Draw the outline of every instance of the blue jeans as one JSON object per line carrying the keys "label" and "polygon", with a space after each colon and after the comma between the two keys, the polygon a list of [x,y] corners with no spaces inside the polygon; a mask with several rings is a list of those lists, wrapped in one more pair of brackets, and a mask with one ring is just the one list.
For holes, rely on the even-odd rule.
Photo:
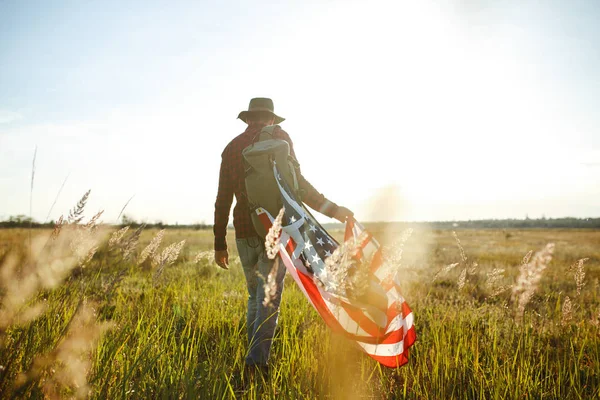
{"label": "blue jeans", "polygon": [[282,261],[279,257],[278,266],[276,273],[276,282],[277,288],[275,296],[271,300],[271,304],[263,306],[265,295],[264,285],[275,261],[268,258],[264,246],[263,240],[257,237],[243,239],[237,239],[236,243],[242,266],[245,275],[248,293],[247,322],[247,329],[249,350],[246,359],[246,365],[267,365],[272,341],[277,323],[286,269]]}

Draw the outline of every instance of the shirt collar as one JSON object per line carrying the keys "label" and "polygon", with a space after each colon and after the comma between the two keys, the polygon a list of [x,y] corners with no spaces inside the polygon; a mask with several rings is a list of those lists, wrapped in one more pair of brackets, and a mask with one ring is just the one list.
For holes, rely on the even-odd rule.
{"label": "shirt collar", "polygon": [[246,135],[250,135],[253,136],[257,133],[264,127],[267,125],[265,124],[257,123],[253,123],[248,125],[244,133],[242,134]]}

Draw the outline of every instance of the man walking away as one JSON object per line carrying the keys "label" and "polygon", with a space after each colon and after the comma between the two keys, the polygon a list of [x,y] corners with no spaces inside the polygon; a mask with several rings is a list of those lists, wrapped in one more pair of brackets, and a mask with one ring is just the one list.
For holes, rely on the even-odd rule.
{"label": "man walking away", "polygon": [[[285,267],[282,261],[278,261],[278,268],[275,275],[277,288],[275,296],[271,300],[270,305],[263,306],[264,294],[264,279],[272,270],[274,261],[267,257],[263,239],[257,234],[251,219],[251,209],[246,195],[244,165],[242,151],[251,144],[264,127],[280,123],[285,120],[275,114],[272,100],[267,98],[255,98],[251,100],[247,111],[243,111],[237,116],[248,125],[245,131],[233,139],[224,149],[221,162],[218,192],[215,205],[214,236],[215,261],[221,268],[228,269],[229,260],[226,239],[226,234],[230,211],[234,195],[236,199],[233,217],[237,248],[244,273],[248,290],[247,327],[249,350],[245,362],[250,370],[260,369],[265,375],[268,371],[268,362],[272,340],[277,323],[285,273]],[[313,209],[342,222],[353,214],[349,209],[337,205],[316,190],[300,173],[297,180],[303,193],[303,201]],[[293,144],[289,135],[277,125],[273,132],[273,137],[287,141],[290,147],[290,154],[295,158]]]}

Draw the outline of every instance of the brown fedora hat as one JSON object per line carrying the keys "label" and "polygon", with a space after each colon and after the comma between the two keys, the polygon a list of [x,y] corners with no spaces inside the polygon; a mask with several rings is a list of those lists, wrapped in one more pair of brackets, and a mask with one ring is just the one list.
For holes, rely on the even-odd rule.
{"label": "brown fedora hat", "polygon": [[280,117],[274,113],[274,108],[273,101],[269,98],[254,98],[250,100],[249,106],[247,111],[243,111],[239,113],[238,118],[247,123],[247,118],[251,113],[262,112],[267,112],[271,113],[274,117],[274,123],[277,124],[284,122],[285,118]]}

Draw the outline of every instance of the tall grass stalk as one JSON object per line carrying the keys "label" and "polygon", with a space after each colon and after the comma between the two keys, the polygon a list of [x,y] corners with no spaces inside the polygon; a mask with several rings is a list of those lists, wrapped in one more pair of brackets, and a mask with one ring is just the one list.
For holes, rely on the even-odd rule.
{"label": "tall grass stalk", "polygon": [[68,173],[60,187],[50,208],[46,217],[44,221],[47,221],[49,218],[54,208],[63,189],[70,175],[70,173]]}
{"label": "tall grass stalk", "polygon": [[31,235],[33,220],[32,212],[33,204],[32,206],[33,197],[33,193],[35,173],[36,164],[37,150],[37,144],[34,151],[32,163],[32,168],[30,186],[30,191],[29,214],[29,250],[31,256],[31,239],[32,241]]}

